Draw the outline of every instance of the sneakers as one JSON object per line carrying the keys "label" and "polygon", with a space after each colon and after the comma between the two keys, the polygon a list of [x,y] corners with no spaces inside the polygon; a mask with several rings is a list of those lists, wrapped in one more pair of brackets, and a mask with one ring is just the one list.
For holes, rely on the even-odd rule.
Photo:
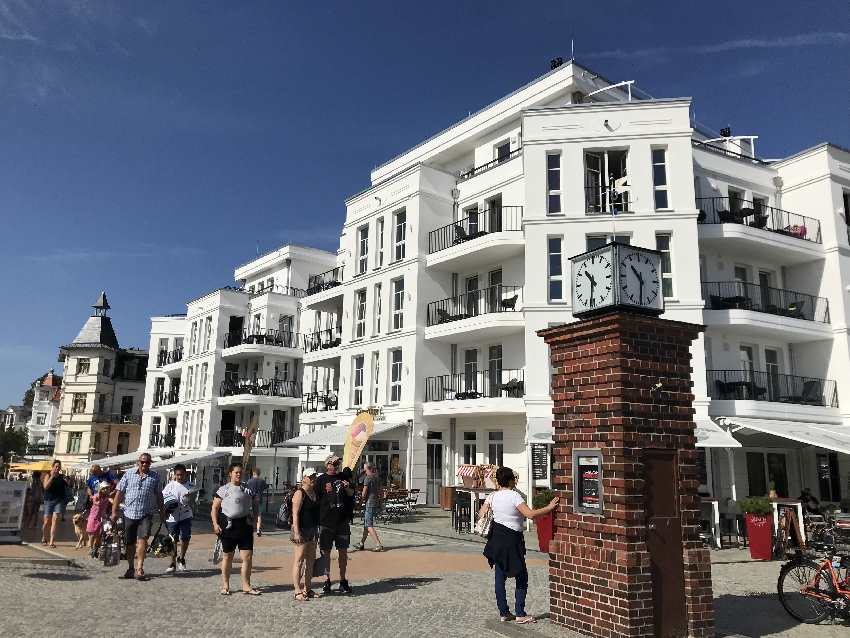
{"label": "sneakers", "polygon": [[175,572],[177,568],[175,564],[173,562],[165,571],[166,574],[171,574]]}
{"label": "sneakers", "polygon": [[176,567],[178,572],[183,572],[187,571],[186,563],[185,562],[185,558],[178,558],[177,561]]}
{"label": "sneakers", "polygon": [[353,545],[352,549],[355,551],[362,551],[364,548],[364,544],[362,543],[357,543]]}
{"label": "sneakers", "polygon": [[330,580],[326,580],[322,588],[322,592],[325,594],[328,594],[332,593],[331,581]]}
{"label": "sneakers", "polygon": [[352,589],[349,585],[347,580],[341,580],[336,591],[339,593],[343,593],[348,594],[352,593]]}

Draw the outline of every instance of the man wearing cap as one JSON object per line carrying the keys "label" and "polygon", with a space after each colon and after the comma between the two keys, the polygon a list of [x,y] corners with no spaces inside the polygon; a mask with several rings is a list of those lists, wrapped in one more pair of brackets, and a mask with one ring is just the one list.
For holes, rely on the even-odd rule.
{"label": "man wearing cap", "polygon": [[351,481],[340,475],[341,458],[331,454],[325,461],[326,473],[320,475],[316,480],[316,494],[319,499],[319,546],[324,562],[327,566],[325,574],[326,578],[323,588],[323,593],[331,593],[330,566],[330,554],[334,546],[337,550],[340,576],[339,586],[336,591],[340,593],[352,593],[346,577],[348,548],[350,544],[350,518],[353,507],[354,490]]}

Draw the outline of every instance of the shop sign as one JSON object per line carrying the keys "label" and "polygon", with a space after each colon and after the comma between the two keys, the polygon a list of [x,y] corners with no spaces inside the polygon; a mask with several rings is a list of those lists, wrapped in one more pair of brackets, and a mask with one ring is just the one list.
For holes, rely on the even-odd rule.
{"label": "shop sign", "polygon": [[573,450],[573,457],[575,511],[580,512],[602,515],[604,506],[602,482],[602,454],[600,450]]}

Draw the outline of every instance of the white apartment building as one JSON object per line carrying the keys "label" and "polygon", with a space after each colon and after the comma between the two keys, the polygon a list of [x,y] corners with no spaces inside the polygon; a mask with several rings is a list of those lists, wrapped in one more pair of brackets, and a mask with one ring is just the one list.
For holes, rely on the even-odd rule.
{"label": "white apartment building", "polygon": [[[299,302],[304,295],[309,272],[324,270],[335,262],[336,256],[325,251],[291,245],[280,248],[237,267],[233,274],[238,285],[221,288],[188,302],[186,314],[152,318],[148,378],[145,392],[140,449],[150,450],[154,456],[192,459],[193,464],[226,453],[242,459],[245,432],[253,422],[258,428],[253,440],[252,463],[259,467],[267,481],[273,485],[296,480],[298,449],[274,446],[297,434],[300,407],[303,348]],[[206,481],[219,481],[221,477],[210,474]]]}
{"label": "white apartment building", "polygon": [[28,445],[33,446],[47,446],[51,447],[55,445],[58,429],[59,413],[60,409],[62,376],[56,375],[52,368],[33,389],[33,396],[32,411],[27,425],[28,437]]}
{"label": "white apartment building", "polygon": [[850,354],[847,339],[847,294],[850,283],[850,151],[826,143],[781,160],[756,159],[754,136],[714,135],[690,120],[690,98],[640,99],[632,82],[613,84],[571,60],[373,170],[369,187],[348,199],[335,269],[311,276],[303,323],[314,327],[304,359],[305,404],[297,443],[341,445],[344,428],[360,408],[378,413],[377,433],[366,454],[378,462],[386,479],[426,491],[428,503],[438,502],[442,486],[456,484],[456,467],[466,462],[505,464],[519,471],[521,491],[550,481],[546,442],[551,443],[548,349],[535,331],[572,321],[569,258],[613,239],[663,251],[666,318],[708,326],[693,348],[693,378],[699,445],[704,446],[702,490],[721,499],[766,493],[772,482],[781,495],[795,496],[806,486],[826,502],[850,496]]}

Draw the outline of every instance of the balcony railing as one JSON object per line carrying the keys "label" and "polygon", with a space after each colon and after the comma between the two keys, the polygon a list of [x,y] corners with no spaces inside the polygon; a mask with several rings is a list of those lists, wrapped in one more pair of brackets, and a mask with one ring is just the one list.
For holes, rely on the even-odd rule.
{"label": "balcony railing", "polygon": [[231,332],[226,334],[223,343],[223,348],[225,349],[245,344],[264,345],[291,348],[301,348],[301,338],[300,334],[290,331],[282,331],[275,329],[268,329],[266,330],[245,330],[241,332]]}
{"label": "balcony railing", "polygon": [[314,275],[310,275],[308,279],[308,287],[306,291],[307,296],[341,285],[343,281],[343,266],[338,266],[326,272]]}
{"label": "balcony railing", "polygon": [[153,407],[159,407],[163,405],[173,405],[179,403],[179,384],[177,386],[170,388],[168,392],[156,393],[153,400]]}
{"label": "balcony railing", "polygon": [[327,391],[308,393],[303,396],[302,405],[302,411],[310,413],[329,411],[335,411],[338,407],[338,391]]}
{"label": "balcony railing", "polygon": [[157,367],[160,367],[181,361],[183,357],[183,346],[171,351],[162,350],[158,353],[157,362]]}
{"label": "balcony railing", "polygon": [[614,214],[619,214],[633,212],[630,208],[629,195],[629,191],[615,192],[605,184],[585,185],[585,205],[586,214],[591,215],[595,215],[612,214],[612,207]]}
{"label": "balcony railing", "polygon": [[702,149],[727,156],[760,164],[768,164],[764,160],[738,152],[727,149],[723,147],[697,140],[692,140],[692,145],[693,147]]}
{"label": "balcony railing", "polygon": [[139,424],[141,424],[141,414],[102,413],[95,413],[93,417],[93,422],[98,423]]}
{"label": "balcony railing", "polygon": [[149,437],[149,447],[156,448],[174,447],[176,437],[172,434],[151,433]]}
{"label": "balcony railing", "polygon": [[520,398],[525,396],[524,377],[524,369],[494,369],[485,371],[471,370],[456,374],[450,374],[425,378],[425,401],[461,400],[483,398]]}
{"label": "balcony railing", "polygon": [[517,311],[518,302],[522,292],[522,287],[513,285],[499,285],[468,292],[428,304],[426,316],[427,326],[447,323],[485,314]]}
{"label": "balcony railing", "polygon": [[[259,430],[254,433],[253,447],[269,447],[290,438],[287,432],[282,430]],[[222,430],[217,433],[216,438],[216,446],[223,447],[240,447],[244,446],[245,438],[242,432],[233,430]]]}
{"label": "balcony railing", "polygon": [[738,224],[766,231],[780,234],[815,243],[821,243],[821,232],[819,220],[768,206],[758,201],[751,201],[733,197],[705,197],[696,199],[696,207],[700,210],[698,224]]}
{"label": "balcony railing", "polygon": [[727,370],[707,370],[708,391],[710,398],[720,400],[739,400],[766,401],[838,408],[838,399],[835,380],[831,380],[761,371]]}
{"label": "balcony railing", "polygon": [[495,206],[490,208],[471,213],[466,217],[457,221],[429,232],[429,255],[455,245],[461,244],[491,233],[522,230],[523,206]]}
{"label": "balcony railing", "polygon": [[324,349],[335,348],[341,344],[342,326],[337,327],[303,335],[304,351],[309,353]]}
{"label": "balcony railing", "polygon": [[306,296],[307,292],[306,290],[290,286],[272,285],[271,286],[257,287],[252,291],[248,288],[247,292],[253,297],[268,293],[273,293],[296,297],[299,298]]}
{"label": "balcony railing", "polygon": [[736,282],[702,282],[702,293],[705,300],[707,309],[720,310],[741,309],[771,314],[780,316],[824,323],[830,323],[828,299],[794,291],[763,286],[756,283]]}
{"label": "balcony railing", "polygon": [[518,147],[507,154],[479,166],[474,167],[462,172],[458,176],[458,183],[485,172],[522,154],[522,147]]}
{"label": "balcony railing", "polygon": [[301,392],[300,382],[295,381],[287,381],[276,379],[258,379],[240,379],[233,381],[226,380],[221,383],[219,396],[224,397],[242,395],[254,395],[276,397],[301,398]]}

